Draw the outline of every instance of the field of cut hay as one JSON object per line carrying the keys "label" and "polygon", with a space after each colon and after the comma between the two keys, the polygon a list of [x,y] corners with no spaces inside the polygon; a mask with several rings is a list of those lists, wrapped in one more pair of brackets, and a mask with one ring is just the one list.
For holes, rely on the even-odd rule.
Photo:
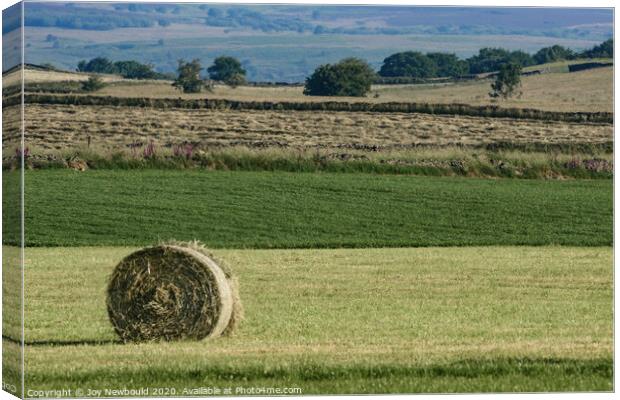
{"label": "field of cut hay", "polygon": [[174,109],[170,110],[132,107],[49,105],[31,104],[26,107],[26,128],[29,146],[45,149],[61,149],[87,145],[90,136],[92,145],[108,149],[123,148],[132,143],[154,143],[159,146],[169,146],[187,141],[206,146],[225,146],[244,145],[254,147],[277,146],[306,147],[325,146],[330,147],[357,146],[405,147],[415,145],[481,145],[500,142],[557,144],[610,142],[613,137],[613,126],[608,124],[583,124],[543,121],[396,113],[336,112],[200,110]]}
{"label": "field of cut hay", "polygon": [[242,390],[257,387],[298,388],[302,394],[341,393],[388,393],[514,391],[608,391],[612,389],[612,252],[610,248],[548,247],[497,247],[369,249],[359,250],[217,250],[216,255],[234,266],[241,279],[241,295],[246,305],[246,319],[235,336],[206,342],[155,343],[136,345],[121,345],[107,319],[104,297],[107,279],[113,266],[136,248],[118,247],[27,248],[29,286],[26,295],[26,351],[27,389],[41,390],[59,387],[79,389],[170,387],[180,396],[185,391],[206,386]]}

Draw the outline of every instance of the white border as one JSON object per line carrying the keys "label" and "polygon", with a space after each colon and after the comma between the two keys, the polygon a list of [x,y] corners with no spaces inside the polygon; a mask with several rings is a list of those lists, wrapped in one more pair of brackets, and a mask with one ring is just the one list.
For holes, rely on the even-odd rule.
{"label": "white border", "polygon": [[[314,0],[310,1],[298,0],[250,0],[207,1],[193,0],[184,1],[164,0],[128,0],[133,3],[210,3],[233,4],[283,4],[316,5],[365,5],[442,6],[497,7],[538,7],[591,8],[595,7],[608,8],[615,8],[615,1],[603,0],[591,0],[587,2],[572,0],[522,0],[518,2],[513,1],[481,0],[470,1],[464,0],[441,1],[435,0],[414,1],[406,0],[371,1],[357,0]],[[452,399],[456,396],[467,399],[478,398],[492,399],[497,397],[503,399],[547,399],[580,400],[587,396],[588,399],[611,399],[617,397],[612,393],[556,393],[552,394],[481,394],[437,395],[388,395],[390,399],[407,399],[412,398],[426,400],[430,399],[437,400]],[[615,294],[615,267],[618,263],[620,256],[615,252],[616,238],[614,234],[614,336],[619,323],[615,316],[618,300]],[[617,167],[614,171],[614,233],[619,223],[615,218],[615,211],[620,202],[616,185]],[[617,346],[614,346],[614,388],[618,388],[620,383],[619,374],[615,373],[616,363],[619,354]],[[618,72],[614,65],[614,113],[618,116],[618,105],[615,100],[619,90],[615,85]],[[22,344],[24,339],[23,321],[24,313],[23,293],[24,287],[24,270],[22,262]],[[326,396],[294,396],[286,399],[320,399]],[[617,129],[614,123],[614,165],[616,166],[615,155],[619,149],[615,134]],[[24,60],[24,27],[23,23],[24,15],[22,2],[22,60]],[[18,2],[15,1],[0,0],[2,10]],[[0,391],[0,400],[7,399],[16,399],[6,392]],[[23,196],[22,190],[22,244],[24,239]],[[23,119],[23,88],[22,91],[22,149],[24,144]],[[353,396],[328,396],[336,400],[349,399]],[[85,2],[121,2],[119,1],[79,0]],[[618,37],[618,28],[614,22],[614,38]],[[25,366],[22,346],[22,371]],[[370,398],[387,397],[371,395],[363,397]],[[22,373],[22,391],[24,387],[24,374]],[[226,397],[230,399],[244,399],[241,397]],[[25,83],[22,69],[22,88]],[[267,399],[270,397],[253,397],[257,399]],[[614,45],[614,54],[617,54],[617,47]],[[0,208],[2,198],[0,185]],[[24,252],[22,248],[21,256],[23,262]],[[22,188],[23,186],[23,164],[22,166]]]}

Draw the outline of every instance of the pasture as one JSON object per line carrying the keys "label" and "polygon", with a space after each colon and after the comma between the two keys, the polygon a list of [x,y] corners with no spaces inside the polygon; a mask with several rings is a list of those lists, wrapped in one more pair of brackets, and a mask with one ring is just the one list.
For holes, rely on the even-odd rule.
{"label": "pasture", "polygon": [[611,248],[551,247],[491,247],[305,250],[217,250],[216,254],[228,262],[240,277],[241,295],[246,306],[246,319],[234,337],[201,342],[118,344],[105,311],[105,285],[115,263],[135,249],[127,247],[87,247],[31,248],[26,249],[26,390],[40,390],[60,387],[78,389],[173,387],[179,396],[186,387],[300,387],[302,394],[543,391],[612,391],[612,317],[613,293]]}
{"label": "pasture", "polygon": [[[345,97],[339,99],[344,101],[389,102],[464,103],[474,105],[485,105],[494,104],[503,107],[532,108],[553,111],[568,111],[613,112],[613,87],[610,83],[613,79],[613,66],[571,73],[554,72],[522,77],[522,96],[500,101],[492,101],[488,95],[491,81],[487,79],[457,83],[402,85],[374,85],[369,95],[363,98]],[[275,87],[257,87],[241,86],[234,89],[224,85],[216,86],[212,93],[183,94],[173,88],[169,82],[152,82],[142,85],[136,85],[126,81],[121,81],[110,85],[97,93],[101,95],[120,97],[146,97],[221,98],[238,100],[305,101],[333,101],[333,98],[317,96],[303,96],[303,86]],[[538,65],[536,69],[544,69],[546,65]]]}
{"label": "pasture", "polygon": [[[571,73],[565,72],[569,62],[538,65],[530,68],[550,71],[539,75],[526,76],[522,78],[522,95],[505,100],[495,101],[488,96],[491,80],[485,79],[453,83],[402,85],[373,85],[371,92],[365,97],[341,97],[338,101],[379,103],[386,102],[408,102],[448,104],[453,103],[464,103],[477,106],[496,105],[506,108],[531,108],[549,111],[562,111],[613,112],[613,67],[601,68]],[[94,94],[103,96],[124,97],[172,98],[196,99],[207,98],[249,101],[310,101],[315,102],[334,101],[333,97],[303,96],[303,86],[284,86],[264,87],[242,86],[232,88],[225,85],[216,85],[212,92],[205,92],[194,94],[182,93],[171,86],[171,81],[140,81],[124,79],[118,76],[101,74],[102,79],[109,84]],[[25,83],[76,81],[86,80],[89,75],[82,73],[25,69]],[[3,87],[19,84],[19,70],[3,76]],[[608,63],[613,60],[607,59],[594,60]]]}

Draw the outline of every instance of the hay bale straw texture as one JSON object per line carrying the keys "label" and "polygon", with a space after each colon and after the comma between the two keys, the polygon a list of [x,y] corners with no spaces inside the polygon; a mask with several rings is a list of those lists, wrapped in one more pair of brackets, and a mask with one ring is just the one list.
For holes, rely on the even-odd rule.
{"label": "hay bale straw texture", "polygon": [[242,308],[238,293],[237,282],[229,268],[218,263],[206,249],[197,242],[185,243],[172,242],[142,249],[127,256],[118,264],[109,281],[107,300],[107,307],[110,320],[121,339],[125,342],[135,342],[165,340],[198,340],[231,334],[242,317]]}

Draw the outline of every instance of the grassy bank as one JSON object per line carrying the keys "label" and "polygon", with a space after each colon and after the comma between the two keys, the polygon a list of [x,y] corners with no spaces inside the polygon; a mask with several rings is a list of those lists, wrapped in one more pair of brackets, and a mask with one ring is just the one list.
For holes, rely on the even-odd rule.
{"label": "grassy bank", "polygon": [[[612,241],[612,181],[606,180],[552,181],[503,179],[497,180],[374,175],[370,174],[313,174],[242,172],[170,171],[161,170],[94,171],[51,170],[47,171],[26,171],[26,244],[30,246],[107,245],[148,244],[161,239],[200,240],[213,247],[289,248],[294,247],[371,247],[501,245],[610,245]],[[5,243],[14,243],[18,239],[5,228]]]}
{"label": "grassy bank", "polygon": [[129,345],[112,343],[116,339],[105,309],[105,285],[114,265],[134,248],[27,248],[26,297],[26,389],[73,388],[139,388],[145,386],[188,388],[209,386],[228,387],[300,387],[304,393],[384,393],[510,391],[583,391],[612,389],[613,269],[611,248],[539,247],[509,247],[305,250],[219,250],[215,253],[235,269],[247,315],[235,336],[206,342],[152,343]]}
{"label": "grassy bank", "polygon": [[[25,166],[30,169],[62,169],[66,168],[83,169],[125,170],[138,169],[192,169],[236,171],[330,172],[421,175],[432,176],[496,177],[534,179],[564,179],[569,178],[608,179],[613,177],[613,155],[605,145],[541,145],[519,146],[508,143],[488,146],[493,149],[462,147],[422,147],[406,149],[356,148],[331,149],[327,148],[266,148],[231,147],[227,148],[203,148],[190,144],[181,144],[166,148],[150,145],[135,147],[129,150],[110,151],[84,148],[75,150],[55,151],[29,151]],[[18,168],[20,158],[14,155],[5,159],[3,167],[7,170]]]}

